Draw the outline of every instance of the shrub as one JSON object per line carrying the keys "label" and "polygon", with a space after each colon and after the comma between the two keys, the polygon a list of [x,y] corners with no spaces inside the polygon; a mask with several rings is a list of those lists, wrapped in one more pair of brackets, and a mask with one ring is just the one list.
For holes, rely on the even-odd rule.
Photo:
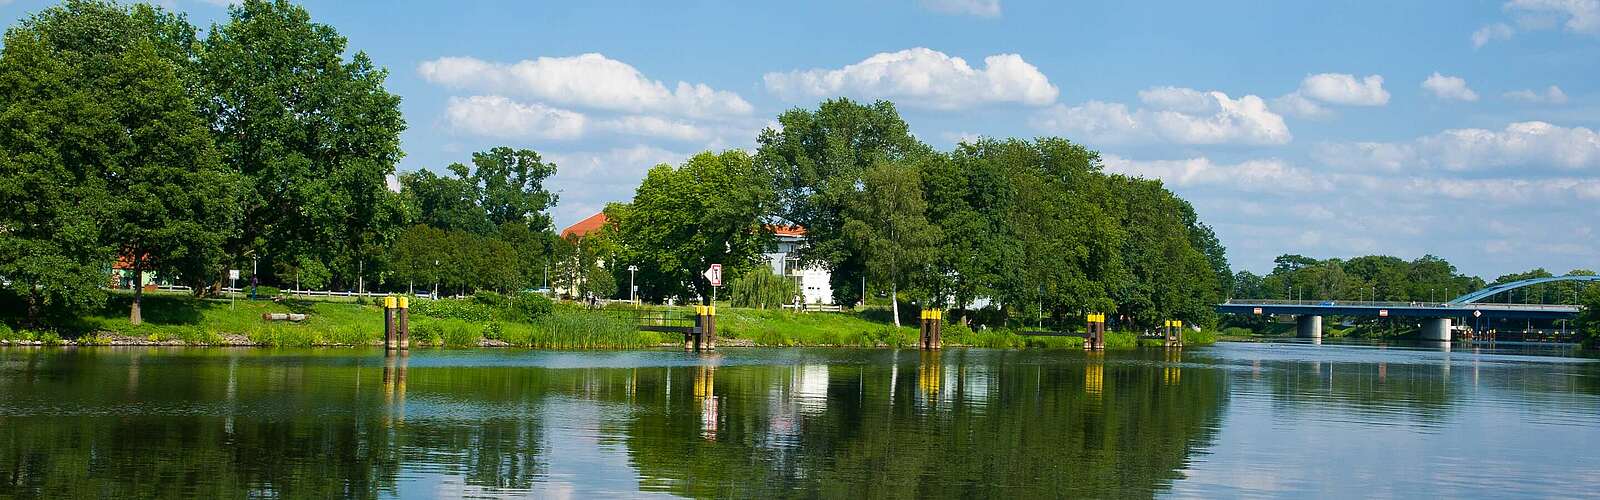
{"label": "shrub", "polygon": [[444,343],[444,329],[438,323],[430,322],[412,325],[412,337],[419,343],[435,346],[442,346]]}
{"label": "shrub", "polygon": [[475,291],[471,299],[473,303],[479,304],[495,308],[500,308],[504,306],[506,298],[500,294],[492,291],[482,290]]}
{"label": "shrub", "polygon": [[530,292],[520,292],[512,297],[507,304],[508,319],[523,322],[530,322],[549,315],[553,307],[552,301],[543,295]]}
{"label": "shrub", "polygon": [[280,295],[282,291],[278,288],[269,286],[258,286],[256,289],[256,296],[259,298],[272,298]]}
{"label": "shrub", "polygon": [[0,323],[0,340],[13,340],[14,331],[10,327],[3,323]]}
{"label": "shrub", "polygon": [[494,308],[478,303],[474,300],[451,299],[441,299],[437,300],[419,301],[411,305],[411,311],[416,314],[441,319],[454,319],[480,323],[484,323],[494,319]]}
{"label": "shrub", "polygon": [[494,340],[502,340],[503,336],[504,330],[500,322],[491,320],[483,330],[482,335],[484,338]]}

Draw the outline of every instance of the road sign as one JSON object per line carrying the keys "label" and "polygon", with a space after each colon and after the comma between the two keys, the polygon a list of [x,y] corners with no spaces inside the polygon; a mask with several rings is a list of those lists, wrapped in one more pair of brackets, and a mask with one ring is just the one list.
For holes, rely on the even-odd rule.
{"label": "road sign", "polygon": [[704,275],[714,288],[722,285],[722,268],[721,264],[713,264],[705,271]]}
{"label": "road sign", "polygon": [[228,272],[229,280],[238,280],[240,272],[236,269],[230,269]]}
{"label": "road sign", "polygon": [[1380,309],[1378,313],[1379,317],[1388,317],[1390,312],[1386,309]]}
{"label": "road sign", "polygon": [[1253,308],[1253,314],[1256,315],[1262,315],[1263,313],[1263,309],[1259,307],[1255,307],[1257,308]]}
{"label": "road sign", "polygon": [[1475,310],[1472,315],[1476,318],[1483,316],[1482,315],[1481,310]]}

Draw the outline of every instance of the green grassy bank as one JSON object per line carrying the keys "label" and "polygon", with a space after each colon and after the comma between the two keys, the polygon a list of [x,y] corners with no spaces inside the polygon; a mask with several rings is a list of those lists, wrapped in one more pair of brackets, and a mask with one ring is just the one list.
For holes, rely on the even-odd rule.
{"label": "green grassy bank", "polygon": [[[147,294],[143,302],[144,325],[130,325],[127,316],[131,296],[115,293],[103,308],[54,324],[50,330],[15,330],[0,322],[0,341],[90,345],[123,344],[306,346],[360,346],[381,344],[383,324],[380,306],[343,301],[195,299],[187,295]],[[608,349],[653,347],[680,340],[677,335],[637,330],[638,317],[677,317],[675,324],[688,325],[693,307],[629,306],[622,303],[594,311],[577,305],[490,295],[468,299],[437,301],[413,301],[411,324],[413,346],[460,347],[493,346],[563,349]],[[880,311],[829,313],[796,313],[787,311],[718,307],[718,336],[724,346],[911,347],[917,343],[915,321],[896,329]],[[1074,337],[1025,336],[1009,330],[974,330],[952,323],[946,325],[943,336],[945,345],[996,348],[1083,348],[1083,339]],[[1152,343],[1121,332],[1108,333],[1107,348],[1128,349]],[[261,318],[266,313],[299,313],[308,315],[302,322],[266,321]],[[1207,344],[1217,341],[1215,333],[1205,332],[1185,337],[1188,344]]]}

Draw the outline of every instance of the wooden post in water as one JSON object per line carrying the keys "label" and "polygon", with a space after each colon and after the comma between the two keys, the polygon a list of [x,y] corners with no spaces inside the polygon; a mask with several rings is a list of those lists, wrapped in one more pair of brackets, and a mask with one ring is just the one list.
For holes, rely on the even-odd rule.
{"label": "wooden post in water", "polygon": [[409,297],[401,296],[398,299],[398,339],[399,349],[405,350],[409,350]]}
{"label": "wooden post in water", "polygon": [[1182,320],[1167,320],[1165,327],[1165,346],[1170,347],[1182,347]]}
{"label": "wooden post in water", "polygon": [[694,325],[690,330],[685,332],[684,343],[684,351],[696,350],[698,347],[700,333],[703,329],[704,325],[704,317],[703,310],[704,306],[695,305],[695,314]]}
{"label": "wooden post in water", "polygon": [[1099,350],[1104,349],[1105,321],[1105,315],[1101,313],[1090,313],[1086,315],[1087,322],[1085,341],[1085,346],[1086,350]]}
{"label": "wooden post in water", "polygon": [[703,336],[703,350],[715,350],[716,336],[716,310],[714,305],[707,306],[706,315],[706,325],[705,332]]}
{"label": "wooden post in water", "polygon": [[919,315],[919,332],[918,343],[919,349],[925,350],[929,349],[929,311],[926,309],[921,309]]}
{"label": "wooden post in water", "polygon": [[931,336],[929,348],[933,350],[938,350],[942,348],[942,310],[938,309],[932,311],[932,317],[930,326]]}
{"label": "wooden post in water", "polygon": [[387,296],[383,298],[384,318],[384,340],[386,349],[392,350],[397,348],[395,317],[396,305],[396,299],[391,296]]}

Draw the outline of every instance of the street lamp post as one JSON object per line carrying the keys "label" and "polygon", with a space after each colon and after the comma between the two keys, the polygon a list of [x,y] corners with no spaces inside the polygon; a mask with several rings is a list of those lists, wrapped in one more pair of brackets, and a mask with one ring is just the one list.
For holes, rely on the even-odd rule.
{"label": "street lamp post", "polygon": [[439,284],[441,277],[439,274],[439,262],[437,259],[434,261],[435,269],[435,279],[436,277],[434,288],[433,286],[432,298],[436,300],[438,299],[439,289]]}
{"label": "street lamp post", "polygon": [[636,304],[637,304],[637,288],[635,284],[635,274],[638,269],[636,265],[629,265],[628,269],[630,273],[630,300]]}
{"label": "street lamp post", "polygon": [[258,256],[252,256],[252,267],[251,282],[252,286],[251,295],[251,299],[255,300],[257,296],[258,278],[257,279],[258,260]]}

